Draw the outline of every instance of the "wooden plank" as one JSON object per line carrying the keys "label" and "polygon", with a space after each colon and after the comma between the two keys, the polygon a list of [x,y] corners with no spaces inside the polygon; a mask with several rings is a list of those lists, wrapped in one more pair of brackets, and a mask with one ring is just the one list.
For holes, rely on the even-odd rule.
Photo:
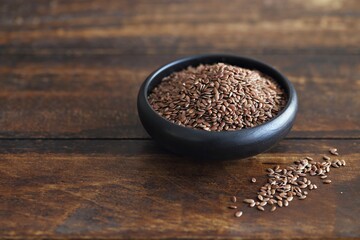
{"label": "wooden plank", "polygon": [[[136,98],[140,85],[151,72],[163,64],[180,57],[180,55],[142,56],[118,55],[9,55],[0,57],[0,137],[5,138],[70,138],[149,138],[137,117]],[[360,59],[356,56],[329,55],[312,56],[298,55],[290,57],[285,55],[253,55],[257,58],[273,65],[282,71],[295,85],[299,96],[300,108],[296,123],[289,137],[326,138],[340,137],[345,138],[356,138],[360,137],[360,104],[359,98],[360,84]]]}
{"label": "wooden plank", "polygon": [[0,1],[0,52],[16,53],[43,50],[50,52],[65,52],[69,51],[90,52],[140,54],[176,53],[185,54],[200,52],[214,51],[265,52],[359,53],[360,35],[355,33],[360,31],[359,11],[360,6],[357,0],[344,0],[340,1],[324,0],[320,1],[312,0],[307,1],[297,0],[288,1],[276,0],[267,1],[257,0],[252,1],[244,0],[226,2],[213,0],[190,1],[192,0],[178,1],[162,0],[156,1],[108,0],[105,5],[101,0],[75,1],[14,0],[14,1]]}
{"label": "wooden plank", "polygon": [[[360,213],[360,163],[359,140],[285,140],[269,152],[249,159],[226,161],[202,162],[178,157],[165,153],[150,140],[138,141],[84,141],[56,140],[38,141],[0,140],[0,200],[0,238],[79,238],[216,238],[272,238],[276,239],[309,238],[315,239],[340,238],[356,238],[360,236],[360,230],[357,219]],[[318,183],[318,190],[310,192],[307,199],[303,201],[295,200],[286,208],[278,209],[275,213],[262,212],[243,206],[244,216],[239,219],[233,218],[233,211],[228,209],[229,197],[235,194],[241,199],[255,196],[257,190],[265,181],[265,169],[277,164],[284,166],[303,156],[309,156],[319,159],[329,148],[334,146],[338,148],[342,158],[346,159],[347,165],[340,169],[332,169],[329,176],[333,181],[330,185],[322,185],[317,178],[311,177],[311,182]],[[252,176],[257,178],[256,184],[248,183]]]}

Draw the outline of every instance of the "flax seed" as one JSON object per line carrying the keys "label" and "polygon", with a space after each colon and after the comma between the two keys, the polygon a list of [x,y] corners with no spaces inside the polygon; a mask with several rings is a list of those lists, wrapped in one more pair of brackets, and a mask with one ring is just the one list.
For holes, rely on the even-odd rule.
{"label": "flax seed", "polygon": [[252,199],[244,199],[243,202],[246,203],[250,204],[256,202]]}
{"label": "flax seed", "polygon": [[261,124],[268,121],[274,117],[283,109],[286,104],[286,94],[278,83],[268,76],[257,71],[221,63],[209,65],[201,65],[194,67],[189,67],[181,71],[173,73],[163,78],[159,85],[154,87],[148,97],[148,100],[153,109],[167,120],[176,124],[187,127],[208,131],[227,131],[245,128],[250,128]]}
{"label": "flax seed", "polygon": [[336,148],[330,148],[329,151],[332,155],[337,155],[335,156],[339,155]]}
{"label": "flax seed", "polygon": [[235,217],[240,217],[244,214],[243,213],[242,211],[238,211],[235,213]]}
{"label": "flax seed", "polygon": [[262,211],[266,210],[261,206],[257,206],[257,209],[261,211]]}

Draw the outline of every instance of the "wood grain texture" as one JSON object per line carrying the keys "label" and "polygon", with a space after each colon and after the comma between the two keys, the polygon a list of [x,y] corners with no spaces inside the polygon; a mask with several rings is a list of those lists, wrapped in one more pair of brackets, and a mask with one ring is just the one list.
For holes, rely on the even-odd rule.
{"label": "wood grain texture", "polygon": [[355,53],[359,53],[360,35],[355,33],[360,31],[359,4],[357,0],[309,0],[305,1],[301,0],[284,1],[280,0],[228,1],[205,0],[195,1],[188,0],[184,1],[159,0],[155,1],[109,0],[104,4],[98,0],[81,1],[55,0],[50,1],[40,0],[15,0],[11,1],[1,0],[0,5],[0,51],[5,52],[31,52],[40,50],[54,53],[65,52],[87,52],[92,51],[105,53],[152,54],[168,53],[168,52],[185,54],[212,51],[269,52]]}
{"label": "wood grain texture", "polygon": [[[54,239],[167,239],[171,238],[180,239],[300,239],[359,238],[360,192],[360,47],[360,0],[237,0],[233,1],[201,0],[196,1],[148,0],[0,0],[0,238],[19,239],[49,238]],[[149,74],[163,64],[187,55],[210,52],[222,52],[253,57],[275,66],[294,83],[299,95],[299,113],[292,132],[271,151],[251,158],[227,161],[207,162],[174,156],[157,146],[143,130],[136,113],[136,96],[140,85]],[[330,176],[332,183],[328,185],[318,184],[319,189],[311,192],[305,201],[293,201],[289,207],[263,213],[243,206],[244,215],[239,219],[233,217],[234,211],[227,209],[230,196],[237,195],[240,199],[254,197],[257,190],[265,182],[264,169],[277,164],[284,166],[303,156],[318,158],[331,147],[338,147],[341,157],[347,160],[346,168],[332,169]],[[251,177],[256,177],[257,183],[250,183]]]}
{"label": "wood grain texture", "polygon": [[[249,159],[219,162],[200,162],[189,159],[175,157],[162,151],[151,141],[83,141],[31,141],[1,140],[0,159],[0,183],[1,187],[0,202],[0,237],[23,238],[23,237],[68,238],[82,237],[93,238],[206,238],[215,236],[219,238],[305,238],[320,239],[337,237],[342,238],[359,237],[360,231],[358,222],[360,198],[360,163],[360,140],[324,140],[320,141],[308,140],[285,140],[269,152]],[[329,176],[334,182],[329,185],[318,184],[318,190],[310,192],[308,197],[305,201],[294,200],[289,207],[280,209],[273,213],[256,211],[241,204],[244,214],[239,220],[233,217],[234,211],[226,208],[230,204],[229,197],[235,194],[241,199],[255,196],[257,190],[265,181],[265,169],[277,164],[284,166],[301,157],[308,156],[318,159],[332,146],[338,147],[341,158],[346,159],[347,165],[340,169],[332,169]],[[250,182],[251,177],[256,177],[258,181],[254,184]],[[310,178],[315,183],[319,182],[317,178]]]}
{"label": "wood grain texture", "polygon": [[[138,119],[136,107],[136,98],[140,85],[149,74],[163,64],[180,57],[179,55],[165,55],[161,56],[87,55],[76,56],[72,55],[14,55],[0,56],[0,126],[0,137],[45,137],[108,138],[149,138]],[[281,70],[295,85],[299,96],[300,108],[296,123],[289,137],[360,137],[360,103],[360,58],[356,56],[328,55],[315,56],[301,55],[290,56],[282,55],[255,55],[254,57],[269,63]]]}

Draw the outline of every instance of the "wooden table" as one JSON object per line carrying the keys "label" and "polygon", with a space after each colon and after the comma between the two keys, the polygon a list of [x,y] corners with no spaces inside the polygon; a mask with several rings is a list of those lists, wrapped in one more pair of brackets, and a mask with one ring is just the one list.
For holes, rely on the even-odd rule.
{"label": "wooden table", "polygon": [[[80,1],[60,0],[0,0],[0,238],[228,238],[320,238],[360,238],[360,49],[360,2],[356,0],[264,0],[219,1],[209,0],[157,1],[95,0]],[[140,85],[148,74],[163,64],[183,56],[211,52],[223,52],[253,57],[273,65],[281,71],[295,84],[299,97],[300,108],[293,131],[271,151],[248,159],[212,162],[201,162],[175,156],[164,151],[152,141],[139,122],[136,109],[136,96]],[[233,211],[227,209],[230,196],[254,197],[257,190],[265,181],[265,169],[275,165],[285,166],[302,157],[309,156],[318,159],[331,147],[337,147],[343,159],[347,161],[346,167],[332,170],[330,175],[333,183],[329,185],[319,184],[319,190],[310,192],[306,201],[293,201],[289,207],[280,209],[275,212],[261,212],[243,206],[244,215],[240,218],[233,218]],[[248,184],[251,177],[259,179],[255,184]]]}

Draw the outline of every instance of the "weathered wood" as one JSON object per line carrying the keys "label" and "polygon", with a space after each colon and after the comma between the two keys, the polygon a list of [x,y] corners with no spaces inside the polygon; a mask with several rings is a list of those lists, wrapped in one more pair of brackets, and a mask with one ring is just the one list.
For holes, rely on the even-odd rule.
{"label": "weathered wood", "polygon": [[278,0],[264,1],[260,0],[220,1],[215,0],[185,1],[174,1],[166,0],[156,1],[108,0],[105,5],[102,0],[76,1],[13,0],[0,2],[0,51],[16,53],[38,50],[57,53],[70,51],[89,52],[143,54],[153,54],[173,52],[185,54],[210,51],[271,52],[359,53],[360,34],[355,34],[360,31],[359,10],[359,2],[355,0],[335,1],[331,0],[319,1],[314,0],[304,1],[297,0],[287,1]]}
{"label": "weathered wood", "polygon": [[[179,55],[147,56],[101,55],[85,55],[79,56],[69,55],[8,55],[0,57],[0,137],[68,137],[91,138],[148,138],[137,117],[136,98],[140,85],[151,72],[163,64],[180,57]],[[314,56],[295,55],[291,57],[283,55],[255,55],[255,57],[275,66],[283,72],[295,85],[299,95],[300,108],[296,123],[289,137],[360,137],[360,112],[359,84],[360,60],[357,56],[326,55]]]}
{"label": "weathered wood", "polygon": [[[151,141],[108,141],[69,141],[30,141],[0,140],[0,160],[0,200],[0,237],[19,238],[29,237],[62,238],[74,237],[91,238],[211,238],[270,238],[278,239],[305,238],[359,238],[360,232],[358,222],[360,198],[360,165],[359,140],[285,140],[268,153],[259,155],[250,159],[219,162],[199,162],[165,153]],[[234,211],[226,208],[230,204],[229,197],[235,194],[241,199],[255,196],[257,190],[265,181],[265,169],[277,164],[284,166],[303,156],[310,156],[317,160],[328,151],[329,147],[338,147],[341,158],[346,159],[348,165],[339,169],[332,169],[328,177],[334,181],[329,185],[318,184],[318,190],[310,192],[308,197],[305,201],[294,200],[289,207],[280,209],[273,213],[259,211],[243,206],[244,215],[239,219],[233,217]],[[250,183],[251,177],[256,177],[257,183]],[[319,182],[317,178],[310,178],[315,183]]]}

